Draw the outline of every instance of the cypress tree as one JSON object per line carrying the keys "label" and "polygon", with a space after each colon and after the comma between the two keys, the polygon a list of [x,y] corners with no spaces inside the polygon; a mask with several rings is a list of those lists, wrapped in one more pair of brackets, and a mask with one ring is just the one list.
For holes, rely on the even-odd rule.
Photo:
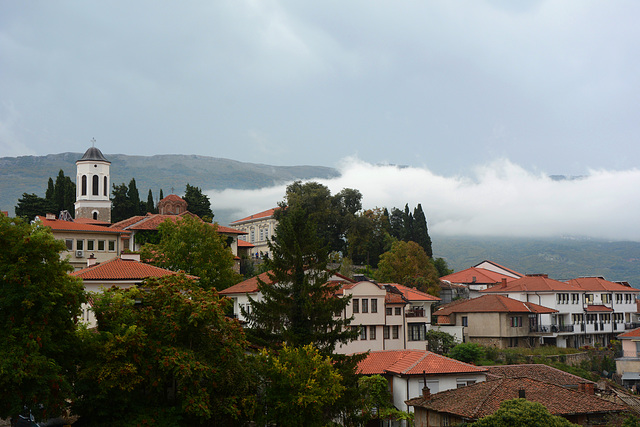
{"label": "cypress tree", "polygon": [[155,206],[151,189],[149,189],[147,200],[145,207],[146,212],[151,213],[156,213]]}
{"label": "cypress tree", "polygon": [[413,240],[420,245],[424,249],[426,253],[431,259],[433,255],[432,248],[432,242],[428,233],[428,230],[426,218],[420,203],[414,210],[413,219]]}
{"label": "cypress tree", "polygon": [[132,178],[129,184],[127,196],[129,202],[130,216],[135,216],[141,214],[140,209],[140,198],[136,183],[134,178]]}

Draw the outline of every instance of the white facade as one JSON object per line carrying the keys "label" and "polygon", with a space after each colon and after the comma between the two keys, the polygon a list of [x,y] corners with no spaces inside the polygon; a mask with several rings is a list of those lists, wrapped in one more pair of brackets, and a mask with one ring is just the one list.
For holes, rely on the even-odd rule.
{"label": "white facade", "polygon": [[87,218],[111,223],[111,202],[109,197],[111,184],[110,179],[110,163],[97,148],[91,147],[85,154],[82,159],[77,161],[75,216],[77,218]]}

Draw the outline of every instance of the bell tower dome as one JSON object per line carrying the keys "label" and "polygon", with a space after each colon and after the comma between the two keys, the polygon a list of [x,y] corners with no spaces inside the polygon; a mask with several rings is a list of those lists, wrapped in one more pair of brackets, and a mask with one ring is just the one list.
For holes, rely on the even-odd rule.
{"label": "bell tower dome", "polygon": [[[77,169],[76,186],[75,218],[86,218],[111,223],[111,202],[109,197],[110,187],[110,166],[111,162],[107,160],[99,149],[92,145],[85,153],[81,159],[76,162]],[[95,145],[95,139],[91,142]]]}

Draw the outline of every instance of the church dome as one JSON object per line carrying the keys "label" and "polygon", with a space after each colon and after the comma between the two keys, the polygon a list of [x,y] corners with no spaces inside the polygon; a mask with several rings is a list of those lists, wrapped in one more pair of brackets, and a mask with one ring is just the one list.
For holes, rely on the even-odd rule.
{"label": "church dome", "polygon": [[100,150],[98,148],[94,147],[90,147],[79,161],[100,161],[110,163],[104,156]]}

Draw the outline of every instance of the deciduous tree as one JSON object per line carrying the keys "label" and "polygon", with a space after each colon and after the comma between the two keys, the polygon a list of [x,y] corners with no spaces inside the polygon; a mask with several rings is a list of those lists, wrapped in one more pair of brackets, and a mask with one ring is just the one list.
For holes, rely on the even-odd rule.
{"label": "deciduous tree", "polygon": [[54,238],[49,229],[0,215],[0,308],[0,418],[15,417],[27,408],[39,419],[60,415],[66,407],[68,399],[72,398],[71,386],[77,362],[76,352],[78,345],[74,320],[79,315],[84,296],[82,283],[67,274],[73,269],[67,261],[61,259],[59,252],[65,249],[64,243]]}
{"label": "deciduous tree", "polygon": [[158,227],[159,243],[155,244],[147,243],[141,248],[141,258],[157,266],[175,271],[182,271],[200,278],[199,285],[206,289],[214,288],[222,290],[240,281],[242,277],[233,271],[235,261],[232,253],[223,236],[217,232],[217,224],[206,223],[196,217],[185,215],[172,220],[166,220]]}
{"label": "deciduous tree", "polygon": [[510,427],[514,426],[525,427],[564,427],[577,426],[562,417],[553,415],[540,403],[528,401],[525,399],[513,399],[502,402],[499,409],[493,414],[483,418],[471,425],[474,427]]}
{"label": "deciduous tree", "polygon": [[391,249],[380,256],[376,277],[379,281],[399,283],[409,286],[416,281],[417,278],[423,278],[422,282],[422,286],[430,287],[433,284],[437,284],[438,280],[437,270],[430,259],[426,254],[421,246],[414,242],[395,241],[392,245]]}

